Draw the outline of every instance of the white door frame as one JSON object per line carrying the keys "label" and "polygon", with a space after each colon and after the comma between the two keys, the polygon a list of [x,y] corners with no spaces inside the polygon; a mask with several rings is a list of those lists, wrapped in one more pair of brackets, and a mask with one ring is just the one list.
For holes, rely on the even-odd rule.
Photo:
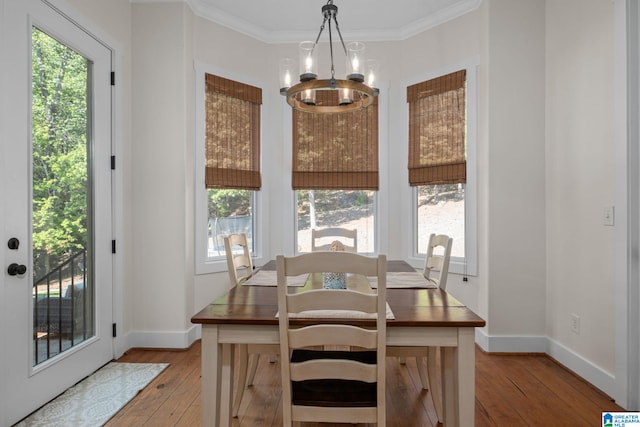
{"label": "white door frame", "polygon": [[639,35],[640,11],[636,0],[615,0],[615,53],[614,98],[615,178],[615,276],[615,370],[616,393],[613,397],[619,405],[629,410],[638,410],[640,406],[640,314],[638,310],[640,306],[640,277],[639,254],[640,228],[640,176],[638,172],[640,164],[640,43]]}

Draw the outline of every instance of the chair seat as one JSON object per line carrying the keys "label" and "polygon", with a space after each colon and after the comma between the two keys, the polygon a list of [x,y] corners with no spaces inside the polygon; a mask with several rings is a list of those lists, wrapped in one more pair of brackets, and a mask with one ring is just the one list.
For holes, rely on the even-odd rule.
{"label": "chair seat", "polygon": [[[292,403],[296,405],[330,407],[375,407],[377,403],[377,388],[376,383],[337,379],[322,379],[318,380],[292,381]],[[321,351],[298,349],[292,352],[291,363],[298,363],[310,360],[327,359],[347,359],[374,365],[376,361],[376,351]]]}

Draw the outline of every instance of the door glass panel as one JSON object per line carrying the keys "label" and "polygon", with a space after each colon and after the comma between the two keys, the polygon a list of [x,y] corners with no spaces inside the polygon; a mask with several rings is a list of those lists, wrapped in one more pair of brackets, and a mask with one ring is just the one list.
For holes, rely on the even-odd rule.
{"label": "door glass panel", "polygon": [[85,341],[94,335],[94,306],[92,236],[90,140],[91,130],[91,63],[83,56],[34,27],[32,32],[32,203],[33,279],[33,366],[41,363]]}

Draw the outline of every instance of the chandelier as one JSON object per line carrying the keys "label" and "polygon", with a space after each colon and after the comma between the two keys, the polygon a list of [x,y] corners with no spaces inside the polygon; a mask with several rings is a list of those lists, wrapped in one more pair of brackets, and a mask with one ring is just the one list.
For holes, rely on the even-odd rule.
{"label": "chandelier", "polygon": [[[338,7],[333,4],[333,0],[329,0],[322,8],[323,21],[315,41],[302,41],[299,46],[299,78],[300,82],[292,86],[292,76],[296,74],[295,67],[295,61],[287,58],[280,61],[280,94],[285,96],[289,105],[297,110],[316,113],[335,113],[359,110],[367,107],[373,103],[374,97],[378,96],[379,90],[374,87],[377,70],[377,61],[365,59],[365,45],[360,42],[352,42],[346,45],[340,31],[337,19]],[[318,56],[317,45],[326,24],[328,28],[331,68],[331,77],[327,79],[317,79]],[[333,22],[346,58],[346,79],[336,79],[335,74],[333,51],[332,22]]]}

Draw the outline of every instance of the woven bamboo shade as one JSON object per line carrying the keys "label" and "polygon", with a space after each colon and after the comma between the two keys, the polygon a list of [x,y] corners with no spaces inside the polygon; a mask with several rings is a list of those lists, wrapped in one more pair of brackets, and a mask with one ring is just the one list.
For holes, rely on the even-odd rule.
{"label": "woven bamboo shade", "polygon": [[207,188],[229,188],[258,190],[261,186],[260,161],[260,106],[262,102],[262,89],[213,75],[205,74],[206,86],[206,161],[205,184]]}
{"label": "woven bamboo shade", "polygon": [[[355,190],[378,190],[379,185],[378,170],[378,106],[376,98],[371,106],[358,111],[330,114],[301,112],[293,108],[293,139],[292,184],[293,189],[332,189]],[[317,91],[316,102],[325,105],[337,105],[337,91]]]}
{"label": "woven bamboo shade", "polygon": [[407,87],[407,101],[409,105],[409,182],[411,186],[438,184],[466,183],[466,153],[465,148],[466,112],[465,101],[466,69]]}

